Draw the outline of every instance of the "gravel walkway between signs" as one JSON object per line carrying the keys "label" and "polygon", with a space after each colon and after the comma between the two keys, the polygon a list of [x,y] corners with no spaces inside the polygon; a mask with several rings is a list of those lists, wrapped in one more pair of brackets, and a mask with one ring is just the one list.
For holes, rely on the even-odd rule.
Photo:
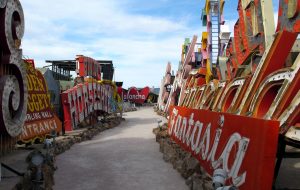
{"label": "gravel walkway between signs", "polygon": [[159,144],[155,142],[155,137],[151,130],[157,126],[157,119],[161,118],[155,114],[152,108],[142,108],[137,111],[125,113],[124,116],[126,120],[117,127],[113,129],[102,132],[91,140],[74,145],[70,150],[58,156],[56,162],[58,169],[55,173],[55,190],[141,190],[187,190],[188,188],[184,180],[177,171],[173,169],[171,164],[164,162],[162,155],[159,151]]}

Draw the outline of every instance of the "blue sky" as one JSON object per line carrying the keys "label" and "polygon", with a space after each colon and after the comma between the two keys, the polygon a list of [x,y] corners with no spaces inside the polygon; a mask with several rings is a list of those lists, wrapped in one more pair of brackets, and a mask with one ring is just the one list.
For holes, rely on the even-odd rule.
{"label": "blue sky", "polygon": [[[205,2],[204,0],[86,0],[53,0],[49,1],[33,0],[20,0],[23,6],[25,18],[25,33],[22,46],[24,55],[35,59],[38,67],[46,66],[45,60],[66,59],[74,59],[77,54],[82,54],[97,59],[109,59],[113,60],[116,71],[116,81],[123,81],[125,87],[135,86],[139,87],[148,86],[159,86],[162,77],[165,71],[166,63],[170,60],[175,71],[180,57],[181,45],[186,37],[192,37],[195,33],[200,38],[203,30],[206,30],[201,25],[201,11]],[[231,29],[237,18],[237,0],[227,0],[225,4],[225,18]],[[276,13],[278,2],[273,0]]]}

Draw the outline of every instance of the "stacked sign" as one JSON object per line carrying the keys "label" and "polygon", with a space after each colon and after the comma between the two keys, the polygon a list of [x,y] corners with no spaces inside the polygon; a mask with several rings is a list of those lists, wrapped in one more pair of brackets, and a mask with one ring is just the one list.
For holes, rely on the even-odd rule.
{"label": "stacked sign", "polygon": [[1,135],[15,137],[21,134],[23,125],[26,117],[27,99],[26,68],[22,58],[21,42],[24,32],[24,16],[22,7],[19,0],[6,0],[0,2],[0,31],[0,81],[0,129]]}
{"label": "stacked sign", "polygon": [[20,49],[23,35],[24,33],[24,16],[22,7],[19,0],[1,0],[0,3],[0,139],[1,137],[0,146],[0,155],[7,153],[13,149],[15,143],[18,139],[18,137],[22,132],[22,128],[25,122],[27,107],[27,90],[26,67],[22,59],[22,49]]}
{"label": "stacked sign", "polygon": [[[272,1],[249,0],[238,0],[238,7],[239,17],[234,29],[234,37],[229,40],[227,49],[223,50],[222,39],[219,43],[219,52],[226,52],[226,57],[219,57],[215,66],[210,64],[202,64],[211,62],[212,56],[206,55],[214,52],[205,51],[210,44],[213,27],[210,26],[208,31],[202,34],[202,60],[199,65],[196,60],[190,59],[187,52],[188,65],[192,65],[187,77],[181,74],[188,70],[179,66],[167,106],[163,111],[168,112],[170,116],[169,125],[169,132],[173,139],[197,157],[203,167],[211,174],[218,168],[222,168],[227,174],[227,184],[237,185],[241,189],[271,189],[273,178],[274,165],[276,156],[278,134],[300,145],[300,137],[295,134],[300,123],[300,58],[297,37],[300,32],[300,2],[291,0],[280,0],[279,7],[277,28],[275,34],[274,27]],[[222,18],[223,0],[217,6],[215,1],[206,0],[205,18],[209,22],[216,18],[218,12],[219,25],[223,24]],[[194,50],[193,42],[189,46]],[[210,9],[218,7],[218,11]],[[180,101],[173,101],[174,97]],[[223,35],[221,30],[219,38]]]}
{"label": "stacked sign", "polygon": [[101,71],[100,64],[95,61],[94,59],[83,56],[77,56],[77,70],[79,77],[85,78],[84,81],[78,84],[72,88],[62,93],[62,104],[64,112],[64,122],[65,130],[68,131],[78,128],[78,125],[85,120],[89,120],[91,122],[92,119],[97,119],[96,116],[100,114],[106,113],[110,113],[115,110],[115,101],[117,93],[115,85],[110,81],[100,81],[101,75]]}

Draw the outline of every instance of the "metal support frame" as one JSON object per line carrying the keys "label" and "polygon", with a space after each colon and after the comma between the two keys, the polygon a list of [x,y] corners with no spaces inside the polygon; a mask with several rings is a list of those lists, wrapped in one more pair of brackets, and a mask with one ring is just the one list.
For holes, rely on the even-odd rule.
{"label": "metal support frame", "polygon": [[3,163],[0,163],[0,181],[1,183],[2,175],[2,167],[19,176],[24,176],[24,173],[22,173],[18,171]]}
{"label": "metal support frame", "polygon": [[273,39],[272,35],[273,36],[275,32],[275,25],[273,11],[273,2],[271,1],[260,1],[261,5],[262,14],[264,30],[265,38],[265,47],[267,47],[272,44]]}
{"label": "metal support frame", "polygon": [[216,1],[210,1],[210,9],[209,13],[211,22],[210,40],[211,46],[210,58],[211,62],[211,68],[212,68],[216,67],[218,63],[219,49],[219,43],[220,25],[220,1],[218,0]]}

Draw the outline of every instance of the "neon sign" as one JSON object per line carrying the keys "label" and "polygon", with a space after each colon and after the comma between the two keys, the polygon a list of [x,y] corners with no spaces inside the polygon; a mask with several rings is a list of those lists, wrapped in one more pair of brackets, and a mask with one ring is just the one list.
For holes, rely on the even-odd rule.
{"label": "neon sign", "polygon": [[24,16],[22,7],[19,0],[6,0],[0,2],[0,21],[1,25],[0,30],[0,70],[1,68],[0,77],[0,132],[8,135],[12,137],[16,137],[22,133],[22,127],[24,124],[26,118],[27,104],[27,91],[26,68],[22,58],[21,42],[24,32]]}
{"label": "neon sign", "polygon": [[276,149],[279,126],[279,121],[269,121],[222,113],[213,112],[205,110],[198,110],[179,107],[172,107],[170,110],[169,127],[168,132],[174,140],[186,150],[190,152],[194,155],[209,174],[212,175],[213,171],[219,168],[224,169],[227,173],[227,186],[232,184],[242,189],[271,189],[273,178],[273,170],[269,170],[274,167],[277,148]]}

